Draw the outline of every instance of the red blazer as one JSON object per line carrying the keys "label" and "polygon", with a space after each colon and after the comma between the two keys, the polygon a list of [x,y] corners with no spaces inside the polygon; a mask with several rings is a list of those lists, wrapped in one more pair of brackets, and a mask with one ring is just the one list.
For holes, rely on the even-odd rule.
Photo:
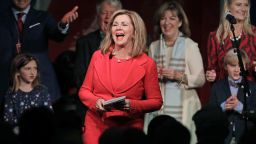
{"label": "red blazer", "polygon": [[[228,36],[223,42],[219,43],[216,36],[216,30],[215,32],[211,32],[209,35],[207,47],[208,61],[208,69],[215,69],[217,74],[217,80],[224,79],[227,74],[226,75],[226,71],[224,68],[224,62],[223,60],[226,53],[231,47],[232,49],[232,42]],[[251,62],[256,58],[256,38],[255,36],[251,36],[244,33],[242,33],[242,36],[241,36],[239,48],[244,50],[247,54]],[[253,79],[252,74],[253,68],[251,63],[249,70],[249,79]],[[256,28],[254,27],[252,27],[254,33],[256,33]]]}
{"label": "red blazer", "polygon": [[[80,100],[89,108],[85,117],[85,124],[84,143],[89,144],[97,144],[100,134],[107,128],[111,126],[130,127],[130,126],[135,127],[142,129],[143,127],[143,120],[145,112],[149,112],[160,109],[162,105],[162,99],[158,82],[157,70],[155,62],[145,54],[130,59],[125,65],[124,69],[119,69],[120,73],[116,73],[113,76],[113,69],[118,70],[114,61],[117,60],[113,57],[111,60],[109,57],[109,53],[104,55],[98,49],[94,54],[90,63],[85,79],[79,93]],[[112,110],[114,111],[100,113],[96,111],[95,105],[97,100],[100,98],[107,100],[118,96],[126,96],[126,98],[130,100],[130,111],[126,112],[118,110]],[[116,77],[121,77],[117,84],[111,81]]]}

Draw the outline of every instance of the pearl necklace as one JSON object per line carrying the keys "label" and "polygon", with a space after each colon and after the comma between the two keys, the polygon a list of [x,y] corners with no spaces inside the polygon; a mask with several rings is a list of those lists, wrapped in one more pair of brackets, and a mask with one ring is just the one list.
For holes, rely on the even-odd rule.
{"label": "pearl necklace", "polygon": [[119,52],[115,49],[113,49],[112,53],[113,57],[114,55],[118,63],[124,62],[129,60],[130,58],[131,57],[121,58],[117,58],[117,56],[116,56],[118,53]]}
{"label": "pearl necklace", "polygon": [[[241,38],[242,32],[236,37],[236,40],[239,40]],[[234,41],[234,38],[230,37],[230,40]]]}
{"label": "pearl necklace", "polygon": [[118,59],[117,57],[117,62],[119,63],[124,62],[129,60],[129,58],[123,59]]}

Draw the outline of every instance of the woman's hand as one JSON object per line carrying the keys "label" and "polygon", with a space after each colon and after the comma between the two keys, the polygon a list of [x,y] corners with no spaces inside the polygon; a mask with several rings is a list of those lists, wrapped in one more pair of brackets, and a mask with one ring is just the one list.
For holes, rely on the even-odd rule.
{"label": "woman's hand", "polygon": [[208,82],[212,82],[216,80],[216,72],[213,68],[212,70],[207,70],[206,73],[206,79]]}
{"label": "woman's hand", "polygon": [[113,104],[113,108],[116,109],[123,111],[127,111],[130,110],[130,100],[126,99],[125,100],[125,101],[119,103]]}
{"label": "woman's hand", "polygon": [[173,69],[162,69],[162,75],[167,78],[173,80],[175,80],[180,81],[182,78],[184,74],[183,72],[180,72]]}
{"label": "woman's hand", "polygon": [[105,100],[100,98],[100,100],[99,98],[96,102],[96,105],[95,106],[97,111],[106,111],[103,105],[103,104],[105,101]]}
{"label": "woman's hand", "polygon": [[254,61],[252,63],[254,72],[256,72],[256,59],[254,59]]}
{"label": "woman's hand", "polygon": [[162,73],[162,69],[164,68],[161,67],[157,67],[158,77],[158,78],[162,78],[163,77]]}
{"label": "woman's hand", "polygon": [[129,111],[130,109],[130,100],[126,99],[125,100],[124,108],[122,108],[126,111]]}

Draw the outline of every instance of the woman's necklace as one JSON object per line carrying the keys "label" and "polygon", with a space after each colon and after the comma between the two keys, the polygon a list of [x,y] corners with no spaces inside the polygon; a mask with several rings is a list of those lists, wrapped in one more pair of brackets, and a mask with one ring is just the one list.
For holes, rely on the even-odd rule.
{"label": "woman's necklace", "polygon": [[169,39],[165,38],[165,43],[167,47],[173,47],[178,37],[179,32],[178,34],[177,32],[177,36],[176,36],[173,38]]}
{"label": "woman's necklace", "polygon": [[113,49],[112,53],[113,57],[114,55],[118,63],[124,62],[129,60],[130,58],[131,57],[127,56],[124,58],[120,58],[121,52],[120,54],[119,50],[115,49]]}
{"label": "woman's necklace", "polygon": [[242,27],[242,25],[241,24],[237,24],[237,26],[235,26],[235,29],[234,34],[234,36],[232,31],[230,31],[230,40],[233,41],[234,41],[234,37],[235,34],[235,39],[238,40],[240,39],[242,35],[242,30],[243,32]]}
{"label": "woman's necklace", "polygon": [[165,43],[167,47],[172,47],[175,43],[175,41],[166,41]]}
{"label": "woman's necklace", "polygon": [[[242,32],[240,32],[238,36],[235,37],[237,41],[238,40],[241,38],[242,34]],[[230,35],[230,40],[234,41],[234,37],[231,37]]]}

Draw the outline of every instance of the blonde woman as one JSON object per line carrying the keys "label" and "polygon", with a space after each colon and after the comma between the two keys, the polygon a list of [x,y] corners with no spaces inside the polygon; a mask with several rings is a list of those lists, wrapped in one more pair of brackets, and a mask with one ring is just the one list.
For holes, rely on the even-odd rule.
{"label": "blonde woman", "polygon": [[218,27],[217,31],[211,32],[209,35],[207,50],[208,56],[208,68],[206,72],[206,77],[207,81],[212,82],[216,80],[223,79],[227,74],[224,68],[224,62],[223,62],[225,54],[229,49],[233,47],[234,39],[230,28],[230,24],[225,18],[225,14],[228,12],[232,14],[235,18],[237,22],[234,26],[235,30],[235,36],[238,42],[238,48],[244,50],[247,54],[251,62],[248,70],[250,75],[248,77],[251,81],[253,78],[253,73],[255,73],[255,67],[253,64],[256,54],[256,28],[250,24],[250,0],[224,0],[224,5],[222,14],[219,27]]}
{"label": "blonde woman", "polygon": [[[140,16],[136,12],[125,10],[118,10],[112,15],[104,38],[100,46],[100,50],[96,51],[93,55],[83,83],[79,93],[80,98],[84,105],[88,107],[85,118],[84,144],[98,144],[98,139],[104,130],[110,127],[134,127],[139,129],[143,129],[144,117],[145,112],[149,112],[160,109],[162,105],[162,99],[157,78],[157,69],[154,61],[143,52],[146,46],[146,31],[144,23]],[[124,103],[120,103],[118,106],[114,106],[110,109],[104,106],[105,101],[111,99],[120,97],[122,96],[126,96]]]}

